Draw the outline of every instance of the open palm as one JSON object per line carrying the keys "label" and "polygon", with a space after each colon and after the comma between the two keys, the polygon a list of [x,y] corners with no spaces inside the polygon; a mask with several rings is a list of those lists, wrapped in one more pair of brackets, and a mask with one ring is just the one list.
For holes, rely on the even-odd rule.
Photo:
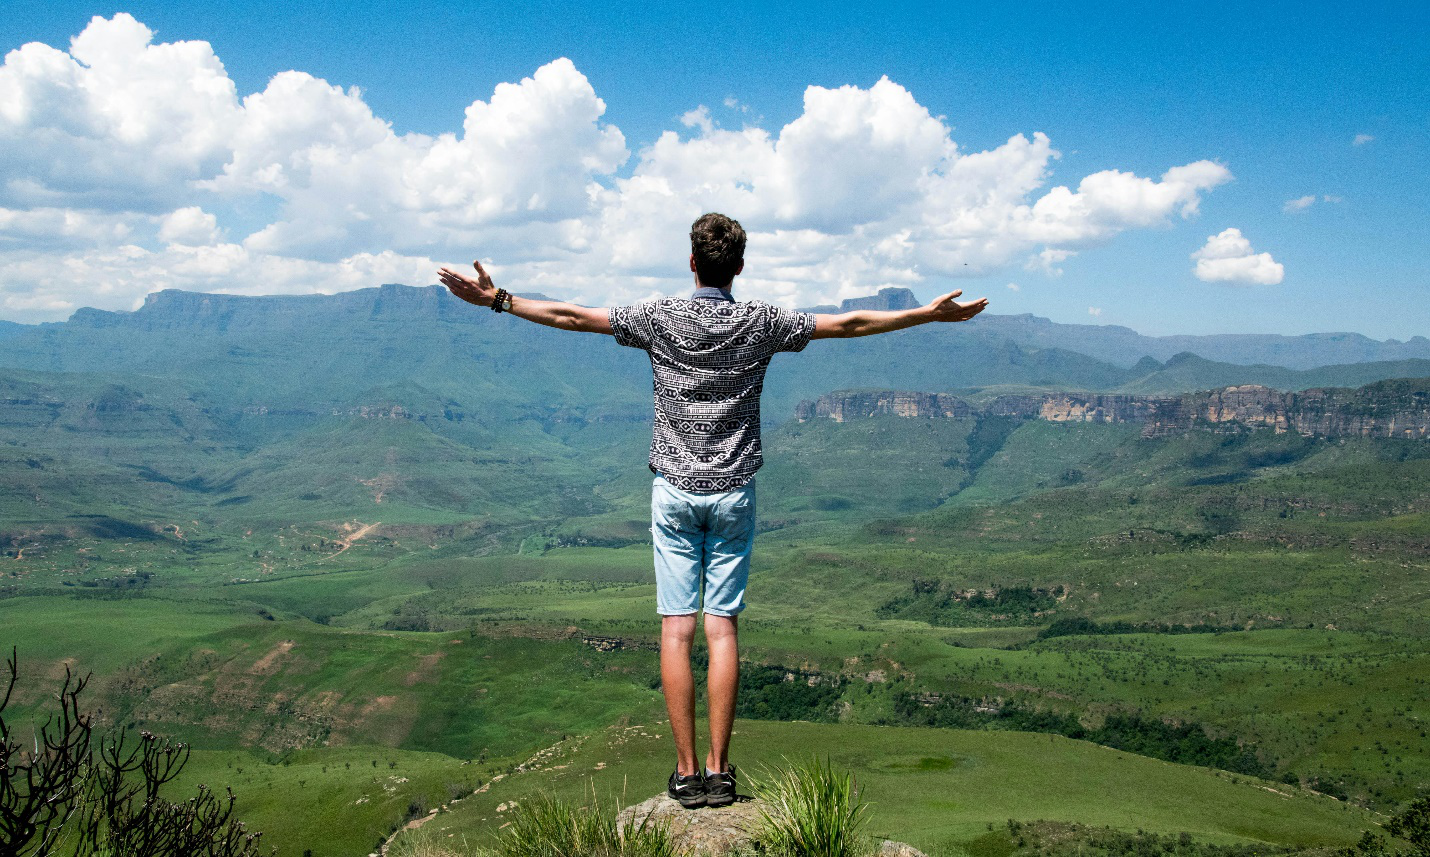
{"label": "open palm", "polygon": [[929,308],[933,311],[936,321],[947,322],[956,322],[969,320],[987,307],[989,301],[985,298],[980,298],[969,302],[961,303],[956,300],[962,294],[962,290],[956,290],[935,300],[929,304]]}

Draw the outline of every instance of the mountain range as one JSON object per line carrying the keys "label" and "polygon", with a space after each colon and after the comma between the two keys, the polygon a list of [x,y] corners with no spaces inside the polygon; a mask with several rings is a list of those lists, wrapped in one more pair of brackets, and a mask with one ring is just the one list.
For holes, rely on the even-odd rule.
{"label": "mountain range", "polygon": [[[1403,343],[1394,339],[1378,341],[1357,333],[1329,332],[1292,336],[1276,334],[1229,334],[1145,336],[1123,326],[1057,323],[1031,314],[1001,315],[984,313],[979,323],[1027,349],[1056,348],[1077,352],[1128,368],[1145,356],[1163,362],[1178,354],[1189,353],[1216,361],[1240,364],[1266,364],[1302,370],[1339,364],[1430,358],[1430,339],[1418,335]],[[822,312],[845,312],[857,309],[901,309],[919,305],[912,291],[902,288],[886,288],[871,296],[846,300],[838,307],[830,305],[810,308]]]}
{"label": "mountain range", "polygon": [[[650,367],[641,354],[625,353],[606,337],[575,336],[479,310],[435,287],[384,286],[332,295],[248,297],[167,290],[152,294],[134,313],[79,309],[67,322],[7,326],[0,334],[0,367],[47,372],[123,374],[170,378],[192,390],[196,401],[211,407],[260,408],[270,413],[394,407],[423,412],[474,411],[505,419],[644,418],[649,410]],[[766,421],[788,420],[798,402],[841,389],[895,389],[934,392],[992,388],[1169,394],[1241,384],[1258,384],[1286,391],[1329,386],[1354,387],[1385,378],[1430,376],[1430,340],[1376,342],[1353,334],[1320,334],[1308,337],[1142,337],[1123,328],[1058,324],[1033,317],[984,315],[959,325],[927,325],[879,337],[815,344],[802,355],[777,358],[763,395]],[[911,291],[887,289],[870,298],[846,301],[844,307],[903,307],[914,300]],[[1245,363],[1250,355],[1273,355],[1278,363]]]}

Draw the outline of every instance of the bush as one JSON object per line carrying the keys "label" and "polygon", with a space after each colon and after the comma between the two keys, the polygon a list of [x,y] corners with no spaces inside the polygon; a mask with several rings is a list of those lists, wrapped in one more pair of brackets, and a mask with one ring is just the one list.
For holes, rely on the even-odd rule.
{"label": "bush", "polygon": [[750,781],[755,794],[767,804],[768,809],[761,809],[763,828],[755,838],[770,853],[784,857],[852,857],[866,853],[865,843],[859,836],[867,808],[856,791],[852,775],[836,773],[827,759],[821,763],[817,759],[776,769]]}
{"label": "bush", "polygon": [[176,804],[158,796],[159,788],[176,778],[189,759],[189,748],[144,732],[136,746],[128,747],[124,732],[94,738],[92,715],[82,710],[77,700],[89,678],[76,679],[68,669],[58,698],[60,713],[50,716],[28,740],[18,740],[4,714],[18,679],[18,656],[14,649],[8,663],[10,677],[0,705],[0,838],[6,855],[45,857],[59,853],[81,857],[120,855],[127,857],[253,857],[258,854],[260,833],[247,834],[242,823],[230,820],[235,797],[230,790],[223,801],[205,786],[199,786],[197,796]]}
{"label": "bush", "polygon": [[1412,849],[1410,853],[1415,857],[1430,857],[1430,797],[1422,797],[1412,802],[1400,813],[1391,819],[1387,827],[1390,834],[1410,842]]}

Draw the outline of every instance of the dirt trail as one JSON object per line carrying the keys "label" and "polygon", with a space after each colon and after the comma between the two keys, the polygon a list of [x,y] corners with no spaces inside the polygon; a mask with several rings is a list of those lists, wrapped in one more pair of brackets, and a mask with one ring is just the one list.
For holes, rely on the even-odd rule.
{"label": "dirt trail", "polygon": [[324,562],[333,559],[350,548],[353,544],[366,536],[379,526],[381,522],[374,522],[370,524],[363,524],[356,522],[343,524],[344,534],[333,541],[340,546],[339,550],[335,553],[323,558],[320,562]]}
{"label": "dirt trail", "polygon": [[375,504],[381,504],[386,493],[394,489],[402,480],[401,476],[396,472],[396,448],[389,448],[386,453],[386,463],[387,471],[381,473],[372,479],[358,479],[360,483],[374,492],[374,500]]}

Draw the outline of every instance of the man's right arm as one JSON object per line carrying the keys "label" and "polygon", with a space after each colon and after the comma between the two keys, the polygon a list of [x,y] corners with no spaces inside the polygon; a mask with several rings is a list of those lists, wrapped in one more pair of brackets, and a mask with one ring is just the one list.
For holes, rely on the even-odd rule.
{"label": "man's right arm", "polygon": [[911,309],[890,311],[860,310],[839,314],[815,314],[816,324],[812,338],[850,338],[885,333],[931,322],[956,322],[968,320],[986,308],[988,302],[985,297],[964,304],[954,300],[962,294],[961,290],[956,290],[935,300],[926,306]]}
{"label": "man's right arm", "polygon": [[[538,324],[565,330],[613,335],[608,310],[584,307],[560,301],[547,301],[510,296],[510,314]],[[491,307],[497,291],[490,277],[481,266],[478,260],[473,262],[478,275],[476,279],[447,267],[439,269],[439,279],[453,295],[473,305]]]}

